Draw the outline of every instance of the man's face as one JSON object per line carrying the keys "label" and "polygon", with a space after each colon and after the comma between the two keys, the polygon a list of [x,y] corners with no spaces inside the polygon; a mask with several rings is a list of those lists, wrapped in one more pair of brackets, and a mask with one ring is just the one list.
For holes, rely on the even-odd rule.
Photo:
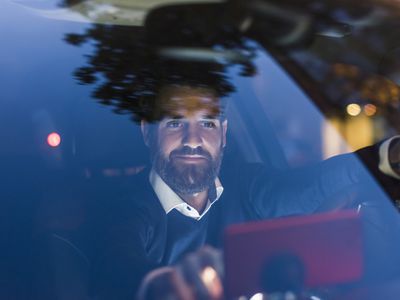
{"label": "man's face", "polygon": [[207,190],[218,175],[223,155],[223,149],[226,143],[227,120],[221,121],[219,117],[219,101],[211,90],[202,88],[182,87],[169,87],[160,95],[164,110],[168,114],[155,126],[153,134],[150,135],[143,125],[143,131],[146,142],[150,148],[153,167],[166,183],[179,194],[192,194]]}

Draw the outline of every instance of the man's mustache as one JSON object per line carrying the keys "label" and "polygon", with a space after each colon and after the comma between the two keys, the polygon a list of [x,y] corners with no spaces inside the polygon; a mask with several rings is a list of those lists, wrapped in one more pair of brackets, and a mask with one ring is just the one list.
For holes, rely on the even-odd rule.
{"label": "man's mustache", "polygon": [[212,157],[210,153],[205,150],[201,147],[193,148],[186,146],[182,146],[184,147],[175,150],[171,152],[170,157],[171,158],[175,157],[175,156],[194,155],[198,155],[203,157],[211,161],[212,159]]}

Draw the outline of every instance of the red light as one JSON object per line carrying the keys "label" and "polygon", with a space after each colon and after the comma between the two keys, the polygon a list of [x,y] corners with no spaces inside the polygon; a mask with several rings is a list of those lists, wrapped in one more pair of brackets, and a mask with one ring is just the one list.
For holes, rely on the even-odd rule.
{"label": "red light", "polygon": [[48,134],[47,141],[48,145],[52,147],[57,147],[59,146],[61,142],[61,138],[59,134],[55,132]]}

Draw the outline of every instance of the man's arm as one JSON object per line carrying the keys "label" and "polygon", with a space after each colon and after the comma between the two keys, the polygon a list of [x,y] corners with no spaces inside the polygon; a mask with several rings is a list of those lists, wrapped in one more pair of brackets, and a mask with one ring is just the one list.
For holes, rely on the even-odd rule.
{"label": "man's arm", "polygon": [[134,299],[135,295],[144,276],[151,270],[159,266],[157,263],[150,260],[146,252],[146,247],[149,237],[149,229],[153,228],[149,222],[154,218],[145,211],[139,208],[134,208],[129,205],[122,205],[110,214],[108,220],[104,222],[103,230],[101,230],[98,240],[96,257],[94,261],[92,276],[94,285],[94,294],[101,299]]}
{"label": "man's arm", "polygon": [[366,177],[367,172],[354,153],[335,157],[319,163],[303,168],[289,169],[284,171],[272,172],[260,166],[252,175],[248,175],[249,180],[247,189],[248,193],[248,199],[247,204],[258,219],[264,219],[287,216],[310,214],[322,210],[328,210],[342,205],[349,199],[351,199]]}
{"label": "man's arm", "polygon": [[[394,157],[400,159],[400,144],[398,137],[397,140],[389,140],[391,148],[387,144],[383,143],[364,148],[354,153],[336,156],[325,161],[303,168],[289,169],[282,172],[272,172],[261,167],[246,177],[251,178],[247,181],[250,200],[248,202],[249,206],[260,219],[293,215],[306,214],[340,208],[348,205],[355,199],[361,195],[367,198],[371,198],[379,193],[383,197],[387,198],[382,191],[381,187],[390,194],[392,200],[399,198],[398,180],[391,173],[381,169],[383,158],[389,162],[389,154],[392,162]],[[393,149],[392,153],[388,150],[383,154],[385,144],[388,149]]]}
{"label": "man's arm", "polygon": [[[310,167],[276,173],[269,173],[261,169],[250,183],[250,200],[248,204],[259,219],[279,217],[302,214],[309,214],[325,210],[332,210],[344,207],[353,207],[358,209],[363,224],[364,260],[364,280],[386,280],[400,274],[400,241],[399,237],[400,227],[400,218],[392,203],[394,195],[399,193],[398,189],[399,181],[379,170],[379,145],[363,148],[355,153],[337,156]],[[388,190],[391,194],[388,198]]]}

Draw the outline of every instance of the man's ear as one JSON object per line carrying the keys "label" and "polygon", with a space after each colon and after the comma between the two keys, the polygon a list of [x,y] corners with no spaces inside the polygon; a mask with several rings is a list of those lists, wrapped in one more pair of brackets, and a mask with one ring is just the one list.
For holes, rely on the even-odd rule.
{"label": "man's ear", "polygon": [[228,122],[226,118],[222,123],[222,146],[225,147],[226,145],[226,135],[228,126]]}
{"label": "man's ear", "polygon": [[142,120],[141,121],[141,130],[144,142],[147,147],[149,147],[150,143],[150,135],[149,130],[150,132],[149,125],[146,121]]}

